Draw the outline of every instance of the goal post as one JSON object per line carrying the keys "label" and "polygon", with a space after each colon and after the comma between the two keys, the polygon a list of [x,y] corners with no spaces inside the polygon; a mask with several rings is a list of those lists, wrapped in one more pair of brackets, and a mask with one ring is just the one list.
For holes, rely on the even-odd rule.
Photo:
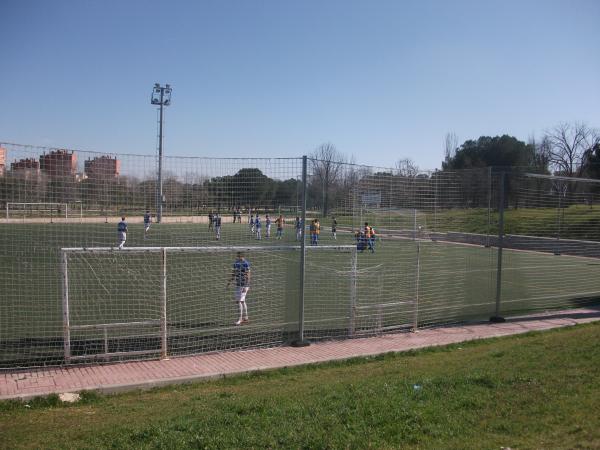
{"label": "goal post", "polygon": [[49,217],[51,221],[55,213],[57,217],[63,217],[68,220],[69,214],[69,210],[68,203],[46,202],[6,202],[6,220],[11,219],[11,212],[14,218],[17,213],[21,213],[15,218],[44,218]]}
{"label": "goal post", "polygon": [[[102,357],[106,359],[112,357],[127,355],[138,355],[155,354],[159,350],[162,357],[166,357],[167,330],[166,323],[166,250],[162,248],[129,248],[121,250],[105,247],[97,248],[61,248],[62,299],[64,357],[66,362],[81,359],[89,359],[90,355],[86,353],[75,355],[72,350],[72,334],[96,334],[101,342],[101,351],[94,353],[93,358]],[[78,255],[109,255],[112,251],[147,254],[152,253],[159,256],[161,277],[158,291],[156,295],[160,302],[158,309],[159,315],[155,318],[146,318],[142,320],[138,317],[125,318],[119,315],[109,314],[108,320],[96,311],[97,318],[92,317],[88,320],[73,321],[73,308],[78,306],[72,304],[72,291],[81,290],[81,286],[70,287],[74,279],[70,276],[72,269],[72,258]],[[153,327],[158,327],[160,335],[160,346],[158,350],[152,349],[130,350],[125,352],[109,350],[109,331],[131,328]],[[104,264],[94,268],[89,261],[85,260],[93,277],[103,289],[107,290],[106,286],[102,281],[115,283]],[[91,296],[93,300],[97,300],[99,296]],[[121,279],[120,288],[125,283]]]}
{"label": "goal post", "polygon": [[[91,359],[102,360],[137,357],[164,358],[212,351],[281,345],[291,341],[298,329],[300,245],[259,246],[143,247],[96,247],[61,248],[61,257],[64,357],[66,362]],[[312,276],[308,279],[307,327],[319,336],[329,336],[332,328],[345,330],[346,335],[353,335],[356,294],[356,247],[352,245],[307,246],[307,265]],[[232,275],[232,266],[238,252],[242,252],[251,265],[252,279],[246,303],[250,322],[242,327],[235,325],[239,308],[234,297],[235,286],[227,287]],[[336,270],[344,266],[344,276],[324,269],[322,264],[329,265]]]}

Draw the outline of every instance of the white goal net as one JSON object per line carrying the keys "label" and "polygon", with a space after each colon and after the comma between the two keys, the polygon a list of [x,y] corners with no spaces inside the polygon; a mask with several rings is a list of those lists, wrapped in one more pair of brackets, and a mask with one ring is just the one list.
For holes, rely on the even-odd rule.
{"label": "white goal net", "polygon": [[44,221],[50,221],[55,218],[63,218],[68,219],[69,215],[69,208],[67,203],[37,202],[7,202],[5,210],[5,219],[41,219]]}
{"label": "white goal net", "polygon": [[[108,360],[136,357],[163,357],[211,351],[279,345],[296,339],[299,329],[300,281],[300,246],[274,246],[146,247],[126,248],[62,248],[61,255],[63,280],[62,297],[65,360],[91,359]],[[356,246],[325,246],[307,247],[304,313],[306,335],[316,337],[351,335],[353,305],[356,279],[351,275],[356,269]],[[236,296],[237,285],[234,267],[240,252],[251,268],[244,317],[249,319],[238,326],[240,311]]]}

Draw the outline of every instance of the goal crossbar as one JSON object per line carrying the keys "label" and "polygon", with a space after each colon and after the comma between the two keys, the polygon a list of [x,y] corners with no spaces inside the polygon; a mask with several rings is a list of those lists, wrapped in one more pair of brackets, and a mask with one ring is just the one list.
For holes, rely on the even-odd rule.
{"label": "goal crossbar", "polygon": [[[115,247],[71,247],[61,248],[61,252],[68,253],[96,253],[119,252],[145,252],[158,253],[162,251],[177,252],[224,252],[247,251],[280,251],[301,250],[301,245],[293,245],[291,246],[198,246],[180,247],[176,246],[154,247],[125,247],[121,248]],[[356,245],[320,245],[316,246],[306,246],[306,251],[321,250],[346,250],[350,251],[355,249]]]}

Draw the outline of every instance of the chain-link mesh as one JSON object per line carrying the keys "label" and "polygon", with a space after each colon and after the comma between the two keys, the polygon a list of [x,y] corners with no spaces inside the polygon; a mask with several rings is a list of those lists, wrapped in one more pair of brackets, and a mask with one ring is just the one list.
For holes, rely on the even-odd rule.
{"label": "chain-link mesh", "polygon": [[600,182],[596,180],[573,179],[531,174],[511,173],[506,175],[507,184],[505,229],[502,294],[502,310],[508,312],[586,304],[598,301],[600,290],[600,281],[597,270],[600,253],[600,209],[598,205],[600,190]]}
{"label": "chain-link mesh", "polygon": [[[0,250],[0,368],[180,355],[283,344],[296,339],[301,328],[308,339],[352,337],[523,312],[596,302],[600,295],[600,282],[596,274],[600,252],[600,182],[531,174],[515,169],[484,169],[406,173],[396,170],[309,159],[307,178],[302,177],[302,158],[233,159],[164,157],[161,198],[154,157],[1,144],[0,157]],[[245,298],[246,312],[238,302],[236,286],[227,287],[239,251],[244,251],[253,277]],[[302,286],[300,235],[304,228],[307,248]],[[161,224],[155,220],[158,202],[162,202]],[[302,211],[303,189],[307,188],[306,211]],[[305,320],[300,328],[300,306]]]}

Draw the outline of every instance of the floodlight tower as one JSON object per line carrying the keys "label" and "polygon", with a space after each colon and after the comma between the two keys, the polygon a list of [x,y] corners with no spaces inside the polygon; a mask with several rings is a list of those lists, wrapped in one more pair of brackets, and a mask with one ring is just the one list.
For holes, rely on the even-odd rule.
{"label": "floodlight tower", "polygon": [[151,105],[158,105],[160,113],[159,124],[158,164],[158,175],[157,198],[157,211],[156,222],[160,223],[162,219],[163,195],[162,173],[163,141],[163,106],[170,106],[172,87],[167,83],[163,88],[159,83],[155,83],[152,94],[151,101]]}

